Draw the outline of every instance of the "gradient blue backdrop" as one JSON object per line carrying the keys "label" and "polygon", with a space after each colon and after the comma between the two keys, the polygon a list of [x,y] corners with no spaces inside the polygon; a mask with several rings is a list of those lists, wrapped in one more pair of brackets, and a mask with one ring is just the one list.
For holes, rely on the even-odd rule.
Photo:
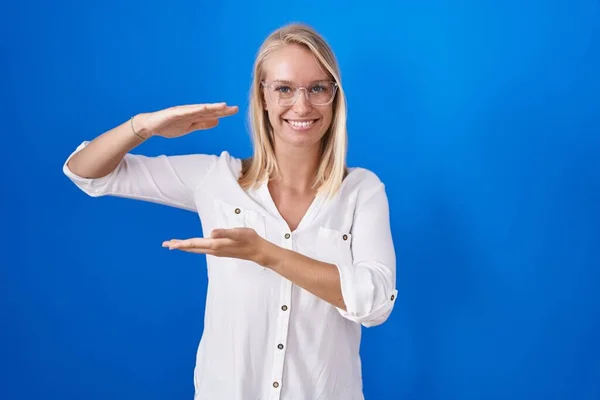
{"label": "gradient blue backdrop", "polygon": [[191,399],[195,351],[202,329],[206,278],[204,258],[161,249],[163,239],[201,235],[198,219],[192,213],[129,200],[86,197],[61,174],[62,162],[77,145],[139,113],[178,104],[225,101],[240,106],[241,112],[215,129],[175,140],[153,139],[136,150],[146,155],[229,151],[240,157],[250,153],[245,116],[252,63],[258,46],[270,31],[289,21],[307,21],[323,33],[338,55],[349,102],[350,164],[371,168],[387,183],[398,262],[399,296],[394,313],[385,325],[363,331],[364,382],[367,399],[464,400],[501,399],[552,399],[591,400],[600,398],[600,207],[600,3],[596,1],[508,1],[296,2],[106,1],[102,2],[6,2],[0,7],[2,186],[2,252],[0,256],[0,399]]}

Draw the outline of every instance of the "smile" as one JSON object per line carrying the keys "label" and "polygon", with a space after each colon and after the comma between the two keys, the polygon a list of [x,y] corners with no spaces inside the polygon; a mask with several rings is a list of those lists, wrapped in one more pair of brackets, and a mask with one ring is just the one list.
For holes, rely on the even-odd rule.
{"label": "smile", "polygon": [[306,130],[311,128],[312,126],[317,120],[289,120],[285,120],[293,129],[298,130]]}

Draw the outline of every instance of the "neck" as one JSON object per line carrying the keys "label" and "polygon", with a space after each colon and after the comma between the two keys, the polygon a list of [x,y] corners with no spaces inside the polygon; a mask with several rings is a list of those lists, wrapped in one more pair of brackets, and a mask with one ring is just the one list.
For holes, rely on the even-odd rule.
{"label": "neck", "polygon": [[287,145],[277,145],[276,142],[274,148],[279,170],[279,174],[274,177],[274,182],[278,186],[287,188],[300,193],[313,192],[312,186],[319,166],[321,149],[319,145],[310,147],[299,148]]}

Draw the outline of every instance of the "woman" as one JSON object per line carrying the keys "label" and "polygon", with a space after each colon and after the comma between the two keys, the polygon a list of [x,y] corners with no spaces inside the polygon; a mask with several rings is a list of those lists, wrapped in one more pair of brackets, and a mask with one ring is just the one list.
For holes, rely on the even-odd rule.
{"label": "woman", "polygon": [[165,240],[163,247],[206,255],[209,279],[203,334],[199,344],[195,374],[195,399],[328,399],[363,399],[360,352],[361,327],[382,324],[390,314],[395,300],[395,254],[390,229],[387,199],[384,186],[374,173],[362,168],[346,168],[346,106],[337,63],[327,43],[310,27],[292,23],[272,33],[261,47],[254,66],[250,110],[254,147],[253,158],[243,161],[228,154],[146,157],[129,153],[135,147],[154,136],[173,138],[218,125],[219,119],[236,113],[238,108],[223,103],[179,106],[136,116],[89,142],[82,143],[67,159],[63,172],[83,191],[92,196],[111,195],[160,203],[197,212],[209,237]]}

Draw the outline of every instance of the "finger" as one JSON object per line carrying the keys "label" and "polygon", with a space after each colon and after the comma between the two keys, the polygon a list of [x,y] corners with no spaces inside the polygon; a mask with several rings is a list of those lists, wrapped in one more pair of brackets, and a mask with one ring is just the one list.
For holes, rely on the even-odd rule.
{"label": "finger", "polygon": [[190,127],[191,131],[208,129],[216,127],[219,123],[219,119],[212,119],[210,120],[198,121],[193,123]]}
{"label": "finger", "polygon": [[172,240],[163,241],[162,246],[163,247],[169,247],[170,244],[175,243],[181,241],[180,239],[170,239]]}
{"label": "finger", "polygon": [[195,248],[202,249],[202,248],[206,249],[210,248],[211,244],[213,240],[209,238],[193,238],[189,239],[182,240],[174,239],[167,241],[163,242],[163,247],[168,247],[171,249],[175,248],[180,249],[184,249]]}
{"label": "finger", "polygon": [[225,102],[219,102],[217,103],[209,103],[205,104],[207,110],[216,110],[223,109],[227,107],[227,103]]}
{"label": "finger", "polygon": [[172,248],[189,249],[195,248],[196,249],[209,249],[211,246],[212,240],[208,238],[194,238],[188,239],[172,243],[170,247]]}
{"label": "finger", "polygon": [[185,249],[208,250],[217,252],[222,251],[228,251],[229,248],[233,247],[235,248],[238,243],[235,241],[228,238],[190,238],[192,239],[164,242],[166,243],[162,246],[171,249]]}
{"label": "finger", "polygon": [[235,114],[237,114],[237,109],[234,111],[212,112],[198,112],[193,114],[186,117],[184,118],[189,118],[193,120],[194,121],[204,121],[208,119],[222,118],[226,118],[231,116]]}
{"label": "finger", "polygon": [[178,110],[187,113],[193,113],[200,112],[208,114],[212,113],[216,113],[229,112],[237,111],[238,107],[236,106],[229,106],[224,102],[221,103],[203,104],[184,106]]}
{"label": "finger", "polygon": [[195,118],[204,118],[225,117],[230,116],[235,114],[239,111],[239,107],[235,106],[228,106],[221,109],[199,109],[192,112],[191,111],[189,115]]}
{"label": "finger", "polygon": [[189,253],[198,254],[215,255],[215,253],[214,251],[209,249],[205,249],[189,248],[190,249],[185,248],[179,249],[174,248],[170,250],[176,250],[185,252]]}
{"label": "finger", "polygon": [[192,104],[181,105],[176,107],[179,111],[192,112],[203,110],[208,111],[224,109],[228,106],[226,102],[219,102],[217,103]]}
{"label": "finger", "polygon": [[225,103],[216,103],[212,104],[200,104],[177,106],[173,108],[174,116],[179,119],[186,118],[196,118],[202,116],[213,117],[234,115],[232,114],[238,113],[239,107],[235,106],[229,106]]}
{"label": "finger", "polygon": [[[206,127],[213,127],[218,124],[213,122],[215,120],[233,115],[238,112],[238,107],[230,107],[221,111],[211,111],[199,110],[187,112],[182,112],[175,118],[182,123],[189,123],[190,125],[198,123],[204,124],[206,121],[210,121]],[[201,127],[203,125],[198,125]]]}

